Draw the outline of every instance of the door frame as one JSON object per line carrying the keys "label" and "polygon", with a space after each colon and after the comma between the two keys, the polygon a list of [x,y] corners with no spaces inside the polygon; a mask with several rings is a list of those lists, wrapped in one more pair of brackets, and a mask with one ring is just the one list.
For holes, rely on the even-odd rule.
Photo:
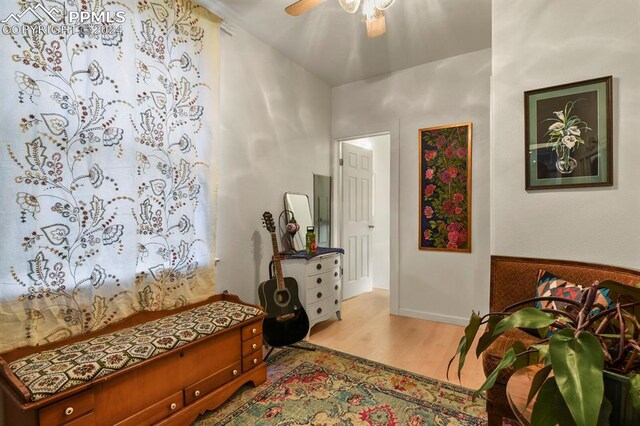
{"label": "door frame", "polygon": [[399,176],[399,120],[389,122],[349,123],[340,131],[332,134],[331,153],[331,163],[332,176],[336,177],[332,181],[333,191],[336,195],[332,213],[334,218],[339,218],[332,230],[332,241],[337,241],[342,247],[342,170],[338,163],[342,153],[342,142],[357,139],[388,134],[390,138],[390,187],[391,191],[390,202],[390,276],[390,295],[389,306],[390,314],[399,315],[399,295],[400,291],[399,272],[400,259],[399,204],[399,191],[400,187]]}

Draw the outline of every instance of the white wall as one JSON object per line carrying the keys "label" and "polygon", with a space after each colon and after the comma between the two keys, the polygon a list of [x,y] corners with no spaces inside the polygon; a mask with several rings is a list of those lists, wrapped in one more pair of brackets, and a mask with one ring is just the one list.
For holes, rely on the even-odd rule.
{"label": "white wall", "polygon": [[329,86],[299,66],[240,28],[236,28],[234,37],[221,33],[221,113],[217,245],[217,255],[221,258],[216,273],[216,292],[228,290],[249,302],[257,302],[257,286],[268,277],[268,264],[272,254],[271,241],[268,233],[261,225],[261,214],[268,209],[275,217],[284,209],[283,196],[286,191],[305,193],[313,199],[313,173],[330,175],[330,128],[331,92]]}
{"label": "white wall", "polygon": [[[493,254],[578,260],[640,268],[640,189],[640,145],[637,140],[640,130],[640,3],[636,0],[565,0],[561,1],[533,0],[521,1],[493,0],[493,122],[494,138],[491,150],[493,157]],[[614,76],[614,187],[595,189],[573,189],[525,192],[524,176],[524,118],[523,91],[598,77]]]}
{"label": "white wall", "polygon": [[[488,49],[419,66],[381,77],[340,86],[332,89],[332,130],[334,139],[381,131],[380,123],[390,123],[392,145],[392,193],[398,192],[398,227],[392,227],[391,232],[398,228],[398,258],[391,261],[397,261],[397,312],[404,315],[457,323],[466,323],[472,309],[486,311],[488,307],[490,250],[489,231],[489,94],[492,51]],[[470,121],[474,124],[473,147],[473,229],[472,254],[418,251],[418,128],[458,123]],[[392,298],[394,295],[394,268],[392,262]],[[395,155],[399,157],[396,165],[393,160]],[[394,173],[398,179],[394,182]]]}
{"label": "white wall", "polygon": [[371,233],[372,245],[371,272],[373,288],[389,289],[390,275],[390,188],[390,175],[391,171],[390,146],[391,140],[389,134],[385,134],[346,141],[347,143],[373,151],[373,208],[372,223],[375,227]]}

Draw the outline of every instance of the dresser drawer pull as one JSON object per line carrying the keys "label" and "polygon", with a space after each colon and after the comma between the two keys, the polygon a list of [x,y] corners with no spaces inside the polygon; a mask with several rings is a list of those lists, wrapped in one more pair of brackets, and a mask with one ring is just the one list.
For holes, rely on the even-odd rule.
{"label": "dresser drawer pull", "polygon": [[65,414],[65,415],[69,416],[69,415],[73,414],[74,410],[74,408],[72,407],[67,407],[64,412]]}
{"label": "dresser drawer pull", "polygon": [[318,278],[317,280],[317,284],[321,284],[322,282],[322,278]]}
{"label": "dresser drawer pull", "polygon": [[336,306],[339,302],[338,299],[336,299],[335,302]]}
{"label": "dresser drawer pull", "polygon": [[334,277],[338,277],[338,272],[336,272],[338,271],[334,272]]}
{"label": "dresser drawer pull", "polygon": [[196,397],[199,397],[201,393],[199,390],[197,390],[194,392],[194,396]]}
{"label": "dresser drawer pull", "polygon": [[339,288],[340,287],[336,284],[334,288],[336,289],[334,290],[338,290]]}
{"label": "dresser drawer pull", "polygon": [[233,369],[235,370],[232,371],[232,375],[235,376],[239,375],[238,374],[238,370]]}
{"label": "dresser drawer pull", "polygon": [[258,359],[256,357],[255,359],[254,357],[253,362],[254,365],[258,363]]}
{"label": "dresser drawer pull", "polygon": [[318,314],[321,314],[322,312],[322,308],[318,308],[317,311]]}
{"label": "dresser drawer pull", "polygon": [[176,403],[172,403],[170,406],[171,411],[172,410],[175,410],[177,408],[177,404]]}
{"label": "dresser drawer pull", "polygon": [[319,270],[323,269],[322,268],[322,265],[321,264],[317,264],[316,268]]}
{"label": "dresser drawer pull", "polygon": [[322,292],[318,292],[317,294],[317,298],[320,298],[318,299],[322,298]]}
{"label": "dresser drawer pull", "polygon": [[253,345],[252,343],[252,349],[255,350],[256,350],[258,346],[256,346],[258,345],[254,343]]}
{"label": "dresser drawer pull", "polygon": [[256,334],[257,333],[257,329],[255,328],[252,329],[252,334]]}
{"label": "dresser drawer pull", "polygon": [[338,259],[334,260],[334,264],[336,264],[336,265],[340,262],[337,260]]}

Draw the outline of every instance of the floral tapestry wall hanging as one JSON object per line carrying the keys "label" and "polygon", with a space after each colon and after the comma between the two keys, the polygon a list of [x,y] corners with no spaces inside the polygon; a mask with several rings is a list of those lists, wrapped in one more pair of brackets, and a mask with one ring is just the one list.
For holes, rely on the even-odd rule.
{"label": "floral tapestry wall hanging", "polygon": [[526,190],[598,186],[613,186],[612,94],[612,77],[600,78],[525,92],[525,124]]}
{"label": "floral tapestry wall hanging", "polygon": [[422,129],[419,132],[419,196],[421,201],[419,207],[419,233],[418,238],[420,250],[441,250],[463,252],[471,252],[471,164],[472,142],[472,122],[452,125]]}
{"label": "floral tapestry wall hanging", "polygon": [[216,168],[215,154],[219,92],[218,36],[220,19],[188,0],[115,1],[15,0],[1,2],[0,18],[8,17],[0,41],[0,53],[2,86],[0,162],[2,208],[0,226],[0,350],[45,343],[96,330],[139,311],[167,309],[206,299],[214,290]]}

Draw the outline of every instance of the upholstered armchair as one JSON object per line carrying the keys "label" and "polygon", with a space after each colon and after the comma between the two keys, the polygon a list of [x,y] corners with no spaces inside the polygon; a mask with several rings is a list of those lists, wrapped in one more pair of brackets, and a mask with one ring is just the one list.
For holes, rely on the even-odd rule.
{"label": "upholstered armchair", "polygon": [[[491,262],[491,273],[490,308],[491,312],[497,312],[512,304],[535,296],[536,288],[536,278],[540,269],[546,270],[563,279],[582,286],[589,286],[595,281],[610,279],[626,284],[632,284],[640,281],[640,271],[610,266],[578,262],[541,259],[493,256]],[[506,397],[506,385],[514,369],[507,369],[500,374],[494,387],[486,393],[489,426],[502,426],[502,417],[515,418]],[[489,374],[501,360],[503,355],[512,345],[516,341],[520,341],[526,345],[534,343],[539,339],[523,331],[513,330],[506,333],[495,341],[483,354],[483,366],[485,374]]]}

